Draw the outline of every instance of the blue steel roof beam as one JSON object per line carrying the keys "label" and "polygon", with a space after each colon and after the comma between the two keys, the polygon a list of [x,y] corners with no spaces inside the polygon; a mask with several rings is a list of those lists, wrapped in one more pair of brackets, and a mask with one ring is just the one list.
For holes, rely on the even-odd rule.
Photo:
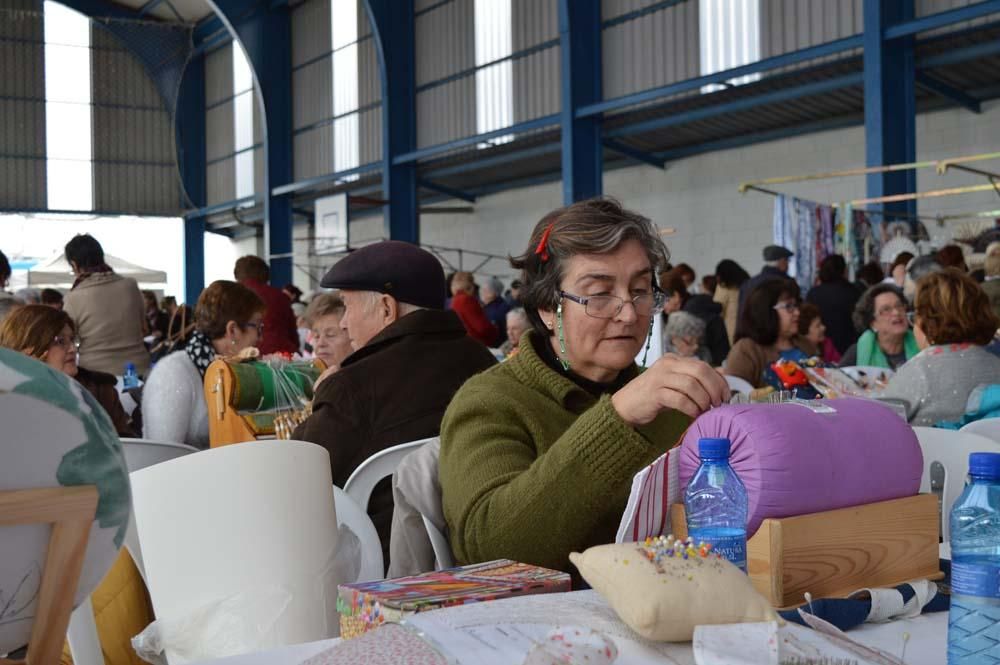
{"label": "blue steel roof beam", "polygon": [[559,124],[559,114],[554,114],[532,120],[519,123],[493,131],[468,137],[437,145],[428,147],[398,155],[392,160],[394,165],[404,164],[417,161],[464,147],[474,146],[494,138],[520,133]]}
{"label": "blue steel roof beam", "polygon": [[776,56],[724,71],[639,92],[581,107],[577,111],[577,117],[587,117],[600,114],[698,89],[709,84],[718,84],[750,74],[758,73],[844,52],[863,46],[863,35],[856,35],[816,46]]}
{"label": "blue steel roof beam", "polygon": [[631,159],[661,169],[666,170],[665,161],[656,157],[650,153],[634,148],[619,141],[609,139],[605,139],[602,144],[607,148]]}
{"label": "blue steel roof beam", "polygon": [[417,183],[419,187],[451,197],[471,203],[475,203],[476,197],[472,194],[434,182],[424,179],[418,179]]}
{"label": "blue steel roof beam", "polygon": [[561,148],[558,142],[542,145],[536,145],[529,148],[509,151],[502,154],[475,160],[471,162],[464,162],[438,167],[428,166],[424,174],[442,177],[459,174],[464,174],[474,170],[481,170],[487,168],[491,168],[530,158],[552,155],[560,152]]}
{"label": "blue steel roof beam", "polygon": [[161,4],[165,0],[148,0],[143,6],[139,8],[138,13],[138,17],[143,17]]}
{"label": "blue steel roof beam", "polygon": [[930,91],[939,96],[954,102],[959,105],[977,114],[981,113],[981,104],[979,100],[963,91],[945,83],[934,77],[923,72],[917,72],[915,76],[917,85]]}
{"label": "blue steel roof beam", "polygon": [[847,87],[858,86],[863,83],[863,74],[858,72],[820,81],[804,84],[788,89],[784,89],[676,114],[619,127],[607,132],[606,138],[618,138],[693,122],[731,113],[743,111],[767,104],[783,102],[842,89]]}
{"label": "blue steel roof beam", "polygon": [[272,189],[272,196],[278,197],[316,188],[327,185],[354,175],[366,174],[380,170],[383,164],[379,161],[353,168],[319,176],[277,187]]}
{"label": "blue steel roof beam", "polygon": [[1000,55],[1000,40],[993,40],[964,48],[918,58],[917,65],[919,69],[928,69],[957,64],[979,58]]}
{"label": "blue steel roof beam", "polygon": [[917,18],[888,26],[883,32],[883,37],[886,41],[914,35],[918,33],[950,26],[962,22],[1000,12],[1000,0],[986,0],[979,3],[962,7]]}

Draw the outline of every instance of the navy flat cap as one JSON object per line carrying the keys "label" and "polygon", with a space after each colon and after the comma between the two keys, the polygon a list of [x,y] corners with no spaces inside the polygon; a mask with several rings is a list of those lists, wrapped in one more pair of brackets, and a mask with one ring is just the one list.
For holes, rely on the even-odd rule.
{"label": "navy flat cap", "polygon": [[770,245],[763,249],[763,259],[766,261],[776,261],[794,256],[794,253],[782,246]]}
{"label": "navy flat cap", "polygon": [[321,287],[360,291],[373,291],[390,295],[400,302],[430,309],[444,309],[446,287],[444,271],[438,259],[428,252],[415,245],[406,242],[389,240],[369,245],[354,251],[334,265],[321,280]]}

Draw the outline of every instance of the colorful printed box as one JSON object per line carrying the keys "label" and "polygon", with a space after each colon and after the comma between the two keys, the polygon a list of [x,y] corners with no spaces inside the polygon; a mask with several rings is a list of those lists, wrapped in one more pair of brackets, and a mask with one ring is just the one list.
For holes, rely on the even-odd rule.
{"label": "colorful printed box", "polygon": [[337,610],[340,615],[340,629],[343,640],[353,638],[388,621],[398,621],[413,613],[443,607],[531,594],[565,592],[570,590],[570,576],[565,573],[503,559],[408,577],[338,586]]}

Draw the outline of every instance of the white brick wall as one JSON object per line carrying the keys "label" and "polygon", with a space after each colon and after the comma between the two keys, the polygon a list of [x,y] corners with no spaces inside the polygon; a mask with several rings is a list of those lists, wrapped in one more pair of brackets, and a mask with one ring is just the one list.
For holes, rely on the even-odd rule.
{"label": "white brick wall", "polygon": [[[672,163],[665,172],[645,165],[605,173],[604,191],[630,207],[650,216],[660,227],[674,227],[678,231],[667,239],[674,262],[688,262],[699,274],[712,271],[719,260],[732,257],[752,273],[758,272],[761,262],[760,250],[771,241],[772,197],[757,193],[739,194],[736,186],[742,181],[801,173],[812,173],[864,166],[864,129],[859,127],[815,134],[696,156]],[[552,184],[510,191],[476,200],[474,213],[458,215],[423,215],[420,223],[423,243],[474,250],[502,255],[524,252],[531,229],[545,213],[561,204],[561,184]],[[962,109],[920,115],[917,120],[918,160],[1000,151],[1000,102],[986,103],[980,116]],[[785,185],[777,189],[798,196],[824,202],[838,202],[865,196],[864,177]],[[992,192],[922,201],[917,210],[922,214],[974,211],[1000,208],[1000,199]],[[955,172],[939,177],[932,168],[918,172],[918,189],[925,190],[985,182],[981,177]],[[513,272],[501,262],[490,262],[479,273],[500,275],[508,282]],[[359,222],[366,232],[382,233],[380,220]],[[950,229],[928,228],[935,237],[950,238]],[[472,268],[479,260],[466,256],[465,268]]]}

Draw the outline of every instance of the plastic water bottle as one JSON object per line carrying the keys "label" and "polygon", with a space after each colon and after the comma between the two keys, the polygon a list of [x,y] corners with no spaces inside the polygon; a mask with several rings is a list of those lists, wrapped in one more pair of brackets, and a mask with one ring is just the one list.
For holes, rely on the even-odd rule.
{"label": "plastic water bottle", "polygon": [[951,599],[948,635],[948,665],[979,665],[998,662],[997,634],[1000,630],[1000,453],[971,453],[969,459],[969,477],[966,487],[953,506],[950,516],[950,532],[952,559]]}
{"label": "plastic water bottle", "polygon": [[703,438],[698,441],[701,464],[687,485],[684,498],[688,534],[696,544],[702,542],[711,544],[714,550],[746,573],[746,529],[748,513],[748,499],[745,487],[729,463],[730,441],[724,438]]}
{"label": "plastic water bottle", "polygon": [[126,364],[125,370],[122,381],[124,390],[127,390],[131,388],[137,388],[139,385],[139,381],[135,366],[132,362]]}

